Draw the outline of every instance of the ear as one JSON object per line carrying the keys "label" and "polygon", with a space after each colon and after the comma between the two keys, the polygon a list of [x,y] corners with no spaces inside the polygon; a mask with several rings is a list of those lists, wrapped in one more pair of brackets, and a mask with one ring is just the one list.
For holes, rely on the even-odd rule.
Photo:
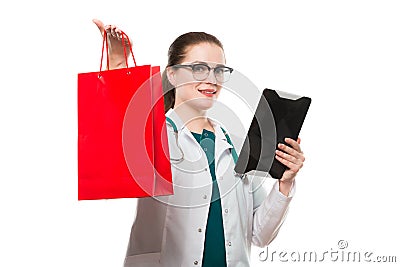
{"label": "ear", "polygon": [[175,88],[176,86],[175,72],[173,67],[169,66],[168,68],[167,66],[166,72],[168,80]]}

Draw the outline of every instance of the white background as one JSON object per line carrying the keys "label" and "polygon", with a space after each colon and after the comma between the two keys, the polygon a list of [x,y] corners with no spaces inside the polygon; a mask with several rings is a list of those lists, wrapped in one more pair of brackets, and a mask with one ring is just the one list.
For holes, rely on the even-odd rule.
{"label": "white background", "polygon": [[[400,9],[398,1],[243,1],[237,4],[232,1],[94,1],[9,1],[0,8],[1,33],[0,160],[0,266],[122,266],[130,229],[135,213],[136,199],[77,202],[77,73],[98,71],[101,43],[100,33],[90,19],[98,18],[109,24],[118,24],[132,38],[138,64],[166,65],[168,45],[178,36],[188,31],[205,31],[216,35],[224,44],[228,64],[247,76],[261,89],[265,87],[310,96],[313,101],[301,133],[302,147],[306,156],[306,164],[297,177],[297,192],[286,221],[277,238],[269,247],[270,251],[329,251],[337,249],[337,242],[342,239],[349,242],[348,251],[370,251],[377,255],[396,255],[399,262],[398,246],[400,221],[398,214],[399,158],[399,129],[398,125],[400,78],[400,42],[399,37]],[[261,262],[256,258],[261,249],[253,247],[253,266],[273,266],[271,262]],[[324,264],[334,265],[327,260]]]}

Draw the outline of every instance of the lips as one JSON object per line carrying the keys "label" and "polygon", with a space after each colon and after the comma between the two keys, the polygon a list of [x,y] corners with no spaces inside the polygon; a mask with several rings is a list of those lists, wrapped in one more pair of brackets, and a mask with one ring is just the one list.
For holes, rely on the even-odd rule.
{"label": "lips", "polygon": [[209,96],[214,96],[212,95],[216,94],[216,90],[214,89],[198,89],[198,91],[204,95]]}

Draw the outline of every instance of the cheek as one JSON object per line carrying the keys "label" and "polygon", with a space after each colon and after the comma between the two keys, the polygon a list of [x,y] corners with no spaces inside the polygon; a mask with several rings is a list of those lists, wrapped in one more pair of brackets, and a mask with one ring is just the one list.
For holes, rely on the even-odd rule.
{"label": "cheek", "polygon": [[187,83],[176,88],[176,96],[183,100],[188,100],[198,96],[196,87],[197,83]]}
{"label": "cheek", "polygon": [[221,86],[217,86],[217,91],[215,97],[218,97],[223,89],[223,87]]}
{"label": "cheek", "polygon": [[179,70],[181,71],[176,72],[175,78],[176,82],[176,86],[183,86],[189,83],[191,83],[195,81],[192,73],[186,70]]}

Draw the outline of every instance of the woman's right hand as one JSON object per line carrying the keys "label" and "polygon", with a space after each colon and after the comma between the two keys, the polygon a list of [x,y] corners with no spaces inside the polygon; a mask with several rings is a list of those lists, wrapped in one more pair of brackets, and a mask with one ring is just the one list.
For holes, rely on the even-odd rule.
{"label": "woman's right hand", "polygon": [[[126,64],[124,51],[124,47],[122,43],[122,31],[114,25],[104,25],[103,22],[97,19],[93,19],[93,21],[99,29],[103,37],[104,31],[105,30],[107,34],[107,39],[109,46],[109,59],[110,69],[114,69],[126,67]],[[130,54],[129,43],[125,35],[126,56],[129,57]]]}

